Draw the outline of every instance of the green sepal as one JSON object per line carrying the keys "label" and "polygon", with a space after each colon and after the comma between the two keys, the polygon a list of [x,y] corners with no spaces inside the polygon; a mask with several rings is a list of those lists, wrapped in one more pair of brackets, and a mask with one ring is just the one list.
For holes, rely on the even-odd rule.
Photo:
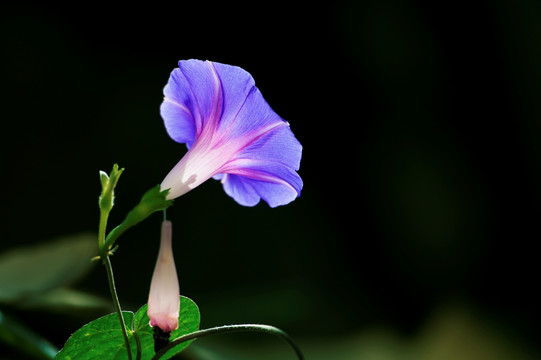
{"label": "green sepal", "polygon": [[155,212],[164,210],[173,204],[173,200],[167,200],[168,189],[161,192],[160,184],[156,186],[147,191],[142,197],[138,205],[133,208],[127,215],[123,222],[111,231],[107,237],[105,243],[103,250],[107,250],[111,248],[118,237],[128,229],[142,221]]}
{"label": "green sepal", "polygon": [[[85,325],[78,330],[68,339],[63,348],[56,356],[54,360],[83,360],[106,359],[124,360],[128,358],[124,340],[120,326],[118,315],[113,313],[95,320]],[[136,313],[123,311],[124,320],[128,329],[128,335],[134,360],[136,356],[136,336],[138,337],[141,347],[141,360],[150,360],[154,355],[153,331],[149,324],[149,319],[147,313],[147,305],[143,305]],[[171,333],[171,340],[199,330],[200,316],[198,307],[191,299],[181,296],[181,300],[179,316],[179,327]],[[161,359],[167,359],[178,353],[187,347],[191,342],[185,342],[168,351]]]}

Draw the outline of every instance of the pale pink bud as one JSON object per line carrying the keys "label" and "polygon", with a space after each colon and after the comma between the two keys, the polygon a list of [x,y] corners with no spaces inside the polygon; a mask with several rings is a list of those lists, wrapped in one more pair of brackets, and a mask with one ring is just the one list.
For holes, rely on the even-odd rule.
{"label": "pale pink bud", "polygon": [[170,332],[178,328],[178,320],[180,305],[180,300],[178,279],[172,249],[172,223],[169,221],[162,222],[161,243],[157,261],[151,282],[150,291],[148,302],[148,315],[150,319],[150,326],[154,326],[158,327],[165,332]]}

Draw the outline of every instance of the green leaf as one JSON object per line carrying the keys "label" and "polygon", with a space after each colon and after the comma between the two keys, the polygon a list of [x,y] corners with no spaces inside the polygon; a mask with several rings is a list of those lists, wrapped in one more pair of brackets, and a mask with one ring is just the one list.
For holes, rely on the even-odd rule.
{"label": "green leaf", "polygon": [[89,271],[92,266],[91,258],[97,254],[96,235],[87,233],[64,237],[56,241],[31,246],[21,247],[7,251],[0,255],[0,302],[10,303],[14,302],[18,303],[27,298],[31,298],[57,287],[70,284]]}
{"label": "green leaf", "polygon": [[[191,299],[181,296],[181,302],[179,316],[179,325],[178,329],[172,332],[170,339],[172,340],[176,338],[199,330],[200,316],[198,308],[196,304]],[[141,344],[143,354],[149,353],[154,355],[154,348],[153,329],[148,325],[150,320],[147,314],[147,305],[145,305],[135,314],[134,328],[140,338]],[[188,341],[178,345],[166,353],[161,359],[168,359],[177,354],[189,346],[192,341]]]}
{"label": "green leaf", "polygon": [[156,185],[156,186],[147,191],[142,197],[138,205],[133,208],[127,215],[123,222],[111,231],[107,237],[105,245],[105,249],[111,249],[118,237],[127,230],[145,219],[153,213],[159,211],[166,209],[173,204],[173,200],[167,200],[168,190],[161,191],[160,185]]}
{"label": "green leaf", "polygon": [[[69,338],[64,347],[57,355],[55,360],[90,360],[107,359],[124,360],[128,358],[117,314],[113,313],[93,321],[79,329]],[[142,360],[150,360],[154,355],[153,329],[149,325],[149,319],[147,313],[147,304],[139,309],[135,315],[131,312],[123,312],[125,322],[128,328],[128,335],[135,360],[136,346],[134,332],[139,337],[142,351]],[[181,306],[179,314],[179,328],[172,333],[171,339],[199,330],[200,317],[198,308],[191,299],[181,296]],[[189,341],[170,350],[162,359],[167,359],[188,347]]]}
{"label": "green leaf", "polygon": [[[76,360],[87,360],[110,359],[121,360],[128,359],[123,336],[117,313],[113,313],[97,319],[85,325],[74,333],[68,340],[63,348],[54,359],[58,360]],[[126,326],[130,326],[133,320],[134,314],[131,312],[123,312],[124,319]],[[131,340],[133,339],[133,335],[131,334]],[[134,345],[131,349],[135,349]]]}
{"label": "green leaf", "polygon": [[[7,345],[15,349],[36,359],[53,359],[58,350],[49,342],[38,334],[16,319],[0,311],[0,343]],[[3,351],[1,355],[5,355]]]}

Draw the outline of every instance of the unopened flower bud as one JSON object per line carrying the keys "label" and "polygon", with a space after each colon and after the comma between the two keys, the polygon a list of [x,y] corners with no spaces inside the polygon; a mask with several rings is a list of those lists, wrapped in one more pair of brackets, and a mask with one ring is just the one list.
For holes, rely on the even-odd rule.
{"label": "unopened flower bud", "polygon": [[180,299],[178,279],[172,249],[172,223],[169,221],[162,222],[161,243],[157,261],[151,282],[150,291],[148,302],[148,315],[150,319],[150,326],[154,327],[158,327],[164,332],[168,333],[178,328],[178,321],[180,305]]}

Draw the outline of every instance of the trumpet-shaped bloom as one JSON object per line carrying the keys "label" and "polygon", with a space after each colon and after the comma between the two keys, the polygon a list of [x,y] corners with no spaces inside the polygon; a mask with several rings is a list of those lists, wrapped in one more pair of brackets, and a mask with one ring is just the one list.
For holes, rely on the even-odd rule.
{"label": "trumpet-shaped bloom", "polygon": [[175,141],[186,144],[189,150],[161,183],[162,190],[169,189],[168,199],[172,199],[184,194],[210,178],[221,179],[225,192],[243,206],[255,206],[261,198],[272,207],[287,204],[299,196],[303,183],[297,171],[300,165],[302,147],[293,134],[288,124],[273,111],[264,99],[250,74],[239,67],[206,61],[188,60],[179,62],[179,68],[174,69],[164,90],[164,100],[161,106],[161,113],[168,134]]}
{"label": "trumpet-shaped bloom", "polygon": [[150,319],[150,326],[157,326],[164,332],[168,333],[178,328],[178,321],[180,306],[180,299],[178,279],[172,249],[172,225],[170,221],[164,221],[162,224],[161,243],[157,261],[153,275],[150,290],[148,302],[148,315]]}

